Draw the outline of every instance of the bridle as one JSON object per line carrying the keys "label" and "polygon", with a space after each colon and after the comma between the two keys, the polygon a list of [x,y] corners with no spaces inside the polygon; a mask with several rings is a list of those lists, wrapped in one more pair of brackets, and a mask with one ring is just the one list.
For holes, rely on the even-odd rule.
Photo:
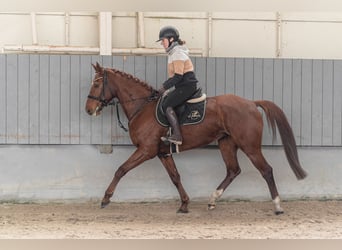
{"label": "bridle", "polygon": [[[109,106],[111,105],[116,106],[117,117],[119,125],[126,133],[129,129],[125,128],[120,119],[118,107],[119,102],[114,100],[116,99],[114,98],[109,101],[105,99],[105,88],[108,84],[107,70],[104,70],[103,77],[99,77],[94,80],[94,82],[102,78],[103,78],[103,85],[101,93],[101,95],[97,97],[92,95],[88,95],[88,98],[91,99],[95,100],[101,103],[101,109],[104,107]],[[133,102],[139,100],[146,99],[146,103],[150,102],[159,98],[159,96],[160,96],[158,91],[152,90],[152,91],[151,95],[147,97],[138,98],[131,100],[125,102]],[[133,117],[142,109],[144,105],[141,105],[139,109],[131,116]]]}
{"label": "bridle", "polygon": [[101,107],[105,107],[109,105],[115,105],[115,102],[113,98],[111,101],[106,100],[105,97],[105,88],[108,84],[107,76],[107,72],[105,69],[104,72],[103,77],[99,77],[94,80],[95,81],[99,80],[99,79],[103,78],[103,84],[102,88],[101,95],[97,97],[92,95],[88,95],[88,98],[91,99],[95,100],[101,103]]}

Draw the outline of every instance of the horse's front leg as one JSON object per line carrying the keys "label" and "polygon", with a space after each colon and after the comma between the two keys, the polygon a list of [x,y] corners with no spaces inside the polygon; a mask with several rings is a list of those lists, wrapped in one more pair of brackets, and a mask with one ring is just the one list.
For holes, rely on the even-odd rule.
{"label": "horse's front leg", "polygon": [[153,157],[144,150],[138,148],[129,158],[129,159],[120,166],[115,173],[115,174],[111,182],[106,191],[101,203],[101,207],[103,208],[109,204],[110,202],[110,198],[112,197],[116,187],[121,178],[128,172],[139,165],[145,161],[150,159],[153,158]]}
{"label": "horse's front leg", "polygon": [[177,188],[178,191],[181,199],[181,205],[177,212],[180,213],[188,213],[188,208],[189,198],[181,182],[179,174],[172,156],[170,155],[164,155],[162,154],[158,156],[166,169],[172,181]]}

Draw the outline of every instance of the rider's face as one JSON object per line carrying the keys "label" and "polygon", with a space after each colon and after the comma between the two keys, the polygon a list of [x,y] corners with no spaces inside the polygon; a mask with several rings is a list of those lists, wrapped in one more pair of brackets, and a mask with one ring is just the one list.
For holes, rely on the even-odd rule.
{"label": "rider's face", "polygon": [[161,43],[161,44],[164,48],[165,49],[169,47],[169,40],[166,38],[162,38]]}

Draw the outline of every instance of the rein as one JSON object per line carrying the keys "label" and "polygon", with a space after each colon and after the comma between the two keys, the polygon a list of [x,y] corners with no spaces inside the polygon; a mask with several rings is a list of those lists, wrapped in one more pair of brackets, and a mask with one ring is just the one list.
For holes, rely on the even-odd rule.
{"label": "rein", "polygon": [[146,99],[146,102],[137,109],[130,118],[131,119],[138,113],[140,112],[145,105],[145,104],[150,102],[159,98],[158,92],[154,90],[151,95],[151,96],[146,97],[138,98],[123,102],[115,101],[106,105],[114,105],[116,106],[117,120],[118,118],[119,127],[123,129],[126,132],[128,132],[128,129],[125,127],[124,126],[121,121],[120,118],[118,107],[121,102],[121,104],[123,103],[134,102],[138,100],[141,100]]}
{"label": "rein", "polygon": [[128,130],[122,123],[120,119],[120,117],[118,107],[118,103],[120,102],[116,102],[115,104],[114,102],[114,106],[116,103],[116,109],[117,117],[119,125],[120,129],[121,128],[126,132],[128,132]]}
{"label": "rein", "polygon": [[[140,106],[129,118],[129,120],[133,119],[137,113],[138,114],[141,111],[146,104],[153,101],[158,99],[159,97],[160,96],[158,91],[154,90],[152,90],[152,92],[150,96],[138,98],[123,102],[120,103],[124,103],[134,102],[138,100],[144,100],[145,98],[146,102],[141,105]],[[119,103],[121,102],[117,102]]]}

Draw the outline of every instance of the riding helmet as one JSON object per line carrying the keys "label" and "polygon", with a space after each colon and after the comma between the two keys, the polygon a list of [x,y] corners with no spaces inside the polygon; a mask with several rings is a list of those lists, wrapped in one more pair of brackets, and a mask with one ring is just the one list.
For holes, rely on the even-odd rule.
{"label": "riding helmet", "polygon": [[178,41],[179,37],[179,33],[177,29],[175,27],[171,26],[166,26],[162,28],[159,33],[159,40],[155,41],[157,42],[161,41],[164,38],[168,38],[169,40],[172,36],[174,39],[174,41]]}

